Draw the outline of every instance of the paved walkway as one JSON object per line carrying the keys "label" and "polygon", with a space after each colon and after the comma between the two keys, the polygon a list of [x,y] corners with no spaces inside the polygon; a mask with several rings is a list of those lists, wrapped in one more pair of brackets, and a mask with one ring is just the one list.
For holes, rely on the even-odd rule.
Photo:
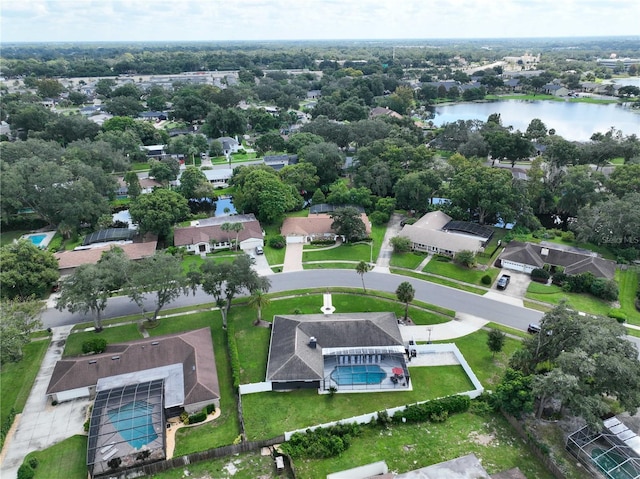
{"label": "paved walkway", "polygon": [[25,456],[30,452],[47,448],[76,434],[84,434],[83,425],[86,419],[87,410],[90,404],[90,400],[79,400],[67,402],[54,406],[49,403],[45,394],[56,362],[61,358],[66,340],[73,326],[53,327],[53,336],[49,347],[46,353],[22,414],[18,415],[14,423],[14,431],[6,439],[0,470],[0,476],[4,479],[13,479],[17,477],[17,471]]}
{"label": "paved walkway", "polygon": [[434,256],[430,254],[414,269],[417,271],[422,272],[423,270],[433,257]]}
{"label": "paved walkway", "polygon": [[431,325],[418,325],[414,326],[402,325],[399,326],[403,341],[407,342],[411,340],[418,341],[437,341],[453,339],[470,334],[481,329],[488,323],[488,321],[472,315],[461,313],[457,313],[455,319],[446,323]]}
{"label": "paved walkway", "polygon": [[390,241],[393,237],[398,236],[402,228],[400,224],[402,217],[400,214],[394,213],[389,220],[379,254],[373,271],[383,273],[388,273],[390,272],[389,268],[391,256],[393,251]]}
{"label": "paved walkway", "polygon": [[295,243],[291,244],[287,244],[286,247],[283,268],[282,272],[302,271],[303,269],[302,263],[303,245],[302,243]]}

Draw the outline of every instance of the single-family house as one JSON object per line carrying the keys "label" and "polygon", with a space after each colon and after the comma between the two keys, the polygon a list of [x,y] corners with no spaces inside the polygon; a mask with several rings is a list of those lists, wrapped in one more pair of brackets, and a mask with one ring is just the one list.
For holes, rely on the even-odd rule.
{"label": "single-family house", "polygon": [[58,262],[58,268],[61,276],[72,274],[77,267],[86,264],[96,264],[101,258],[103,253],[108,251],[114,247],[121,248],[126,256],[131,260],[137,260],[155,255],[157,245],[157,241],[149,241],[151,242],[134,243],[130,242],[114,243],[97,247],[76,249],[69,251],[64,251],[53,253]]}
{"label": "single-family house", "polygon": [[[307,243],[316,240],[328,239],[335,240],[340,236],[330,227],[333,223],[333,219],[330,214],[324,213],[320,213],[314,214],[310,213],[309,217],[286,217],[281,228],[281,233],[286,239],[287,244],[298,243]],[[371,225],[366,213],[362,212],[361,217],[366,229],[367,234],[371,235]],[[345,242],[345,237],[341,239]]]}
{"label": "single-family house", "polygon": [[560,97],[568,96],[569,90],[565,87],[561,85],[550,83],[552,84],[547,84],[542,87],[544,93]]}
{"label": "single-family house", "polygon": [[434,211],[426,214],[412,225],[404,224],[399,236],[409,238],[412,250],[426,252],[432,254],[439,254],[452,256],[461,251],[471,251],[475,253],[482,252],[492,237],[493,232],[490,228],[470,222],[452,220],[452,218],[441,211]]}
{"label": "single-family house", "polygon": [[393,110],[392,110],[387,107],[374,107],[369,113],[369,119],[373,119],[380,116],[386,116],[397,119],[401,119],[404,117]]}
{"label": "single-family house", "polygon": [[529,273],[535,268],[543,268],[545,264],[552,266],[560,266],[564,268],[564,274],[573,275],[587,272],[591,272],[595,277],[613,279],[616,268],[616,262],[601,258],[595,253],[586,251],[580,252],[574,249],[570,251],[545,243],[536,244],[511,241],[499,256],[498,260],[503,268]]}
{"label": "single-family house", "polygon": [[168,118],[168,113],[160,111],[144,111],[139,114],[139,118],[150,121],[158,121],[167,120]]}
{"label": "single-family house", "polygon": [[[174,245],[178,247],[185,247],[188,251],[203,255],[216,250],[232,248],[237,236],[239,248],[245,251],[253,251],[257,246],[264,247],[264,234],[261,226],[253,214],[215,217],[200,220],[189,226],[174,229]],[[225,223],[241,223],[243,227],[238,233],[234,231],[224,231],[221,226]]]}
{"label": "single-family house", "polygon": [[240,144],[237,138],[225,137],[221,137],[213,140],[219,142],[222,146],[223,154],[226,156],[238,152],[241,145]]}
{"label": "single-family house", "polygon": [[321,97],[322,96],[321,91],[322,90],[316,89],[314,90],[309,90],[306,95],[307,99],[317,99]]}
{"label": "single-family house", "polygon": [[101,477],[114,471],[164,459],[166,455],[165,418],[179,416],[181,412],[196,413],[212,403],[219,407],[220,391],[210,328],[205,328],[181,333],[140,339],[123,343],[109,344],[103,353],[63,359],[56,363],[45,394],[53,401],[61,402],[82,398],[95,398],[90,419],[87,456],[87,463],[91,477]]}
{"label": "single-family house", "polygon": [[202,172],[205,176],[208,182],[212,184],[216,188],[226,188],[233,175],[233,169],[229,168],[223,168],[219,169],[207,170],[202,170]]}
{"label": "single-family house", "polygon": [[[374,313],[315,314],[283,316],[275,316],[272,323],[266,378],[272,384],[272,390],[316,389],[321,391],[336,388],[340,390],[405,390],[411,386],[405,357],[406,351],[395,314],[388,312]],[[354,371],[361,371],[357,378],[353,376]]]}
{"label": "single-family house", "polygon": [[269,166],[278,171],[284,167],[290,165],[298,163],[298,155],[293,155],[285,154],[283,155],[265,155],[263,159],[265,165]]}
{"label": "single-family house", "polygon": [[160,158],[166,154],[165,148],[166,150],[167,145],[149,145],[145,146],[140,146],[141,150],[145,152],[149,158]]}

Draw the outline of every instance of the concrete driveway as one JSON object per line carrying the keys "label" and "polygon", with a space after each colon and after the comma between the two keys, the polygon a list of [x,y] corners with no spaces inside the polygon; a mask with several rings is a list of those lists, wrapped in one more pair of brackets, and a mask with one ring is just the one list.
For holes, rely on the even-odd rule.
{"label": "concrete driveway", "polygon": [[[519,306],[523,306],[523,300],[524,298],[531,279],[529,274],[519,272],[506,269],[501,269],[490,291],[483,296],[499,301]],[[498,290],[496,287],[497,280],[504,274],[510,275],[511,278],[506,290]]]}
{"label": "concrete driveway", "polygon": [[283,268],[282,273],[297,271],[302,271],[303,269],[302,263],[303,247],[303,243],[292,243],[286,245],[285,255]]}

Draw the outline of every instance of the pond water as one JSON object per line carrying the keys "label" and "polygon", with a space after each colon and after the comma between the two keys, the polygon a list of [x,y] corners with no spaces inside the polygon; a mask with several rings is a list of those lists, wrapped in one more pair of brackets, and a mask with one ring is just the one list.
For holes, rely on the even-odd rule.
{"label": "pond water", "polygon": [[479,103],[463,103],[436,107],[433,122],[438,126],[460,120],[480,120],[486,122],[489,116],[494,113],[500,113],[503,126],[512,126],[514,130],[519,130],[524,132],[532,119],[537,118],[541,119],[548,129],[555,128],[556,134],[572,141],[588,141],[594,132],[607,132],[612,126],[622,131],[624,135],[640,134],[640,111],[634,111],[624,106],[617,104],[597,104],[549,101],[502,100],[498,101]]}

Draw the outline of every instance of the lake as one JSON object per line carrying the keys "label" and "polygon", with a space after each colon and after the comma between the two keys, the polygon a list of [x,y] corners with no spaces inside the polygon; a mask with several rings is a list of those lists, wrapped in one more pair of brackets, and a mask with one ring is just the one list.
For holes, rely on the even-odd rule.
{"label": "lake", "polygon": [[524,132],[532,119],[537,118],[541,119],[548,129],[555,128],[556,134],[572,141],[588,141],[593,133],[608,131],[612,126],[622,131],[624,135],[636,134],[640,136],[640,111],[635,111],[618,104],[600,104],[548,101],[499,100],[490,102],[478,103],[461,103],[436,107],[433,121],[435,125],[439,126],[459,120],[481,120],[486,122],[491,113],[500,113],[503,126],[512,126],[514,130],[519,130]]}

